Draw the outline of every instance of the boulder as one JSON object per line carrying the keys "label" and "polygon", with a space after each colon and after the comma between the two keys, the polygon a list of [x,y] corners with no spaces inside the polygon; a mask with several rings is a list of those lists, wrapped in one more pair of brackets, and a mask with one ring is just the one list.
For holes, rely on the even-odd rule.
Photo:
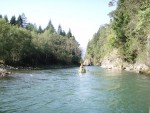
{"label": "boulder", "polygon": [[103,60],[102,58],[101,65],[102,68],[111,69],[117,69],[122,70],[123,68],[123,62],[120,56],[119,55],[117,50],[115,48],[111,53],[110,52],[108,56],[107,54],[104,58]]}
{"label": "boulder", "polygon": [[125,63],[123,64],[124,70],[129,71],[134,71],[134,65],[133,64]]}
{"label": "boulder", "polygon": [[88,58],[84,60],[83,65],[89,66],[93,65],[92,59],[90,58],[89,60]]}
{"label": "boulder", "polygon": [[134,66],[134,71],[138,72],[139,73],[142,71],[146,71],[150,68],[145,64],[139,63],[135,63]]}
{"label": "boulder", "polygon": [[10,72],[9,72],[5,69],[0,68],[0,77],[4,77],[9,75],[10,74],[12,73]]}

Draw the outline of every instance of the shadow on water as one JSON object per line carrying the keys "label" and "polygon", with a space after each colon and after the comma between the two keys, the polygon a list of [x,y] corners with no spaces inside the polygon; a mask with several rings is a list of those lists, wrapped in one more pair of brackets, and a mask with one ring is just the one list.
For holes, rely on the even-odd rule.
{"label": "shadow on water", "polygon": [[4,77],[0,77],[0,81],[3,80],[14,80],[16,78],[12,76],[6,76]]}

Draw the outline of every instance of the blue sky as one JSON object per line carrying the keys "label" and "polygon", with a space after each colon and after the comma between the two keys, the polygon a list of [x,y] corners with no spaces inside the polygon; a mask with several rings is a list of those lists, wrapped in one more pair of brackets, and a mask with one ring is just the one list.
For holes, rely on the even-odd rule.
{"label": "blue sky", "polygon": [[86,47],[88,42],[92,37],[94,33],[98,30],[100,26],[106,23],[109,23],[109,18],[107,14],[116,8],[114,7],[108,7],[108,4],[110,0],[1,0],[0,3],[0,14],[4,15],[8,15],[9,20],[14,14],[17,18],[19,14],[25,13],[26,18],[27,16],[27,21],[32,23],[36,23],[37,26],[41,25],[44,29],[47,25],[49,20],[51,20],[56,30],[57,30],[59,24],[63,27],[61,28],[67,32],[68,32],[69,28],[71,29],[72,33],[80,44],[80,45],[84,50]]}

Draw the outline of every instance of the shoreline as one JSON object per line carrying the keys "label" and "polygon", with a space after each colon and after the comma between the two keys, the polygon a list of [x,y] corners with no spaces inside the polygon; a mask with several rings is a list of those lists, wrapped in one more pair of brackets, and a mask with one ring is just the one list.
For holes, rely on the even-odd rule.
{"label": "shoreline", "polygon": [[0,79],[2,77],[6,77],[11,76],[12,72],[12,70],[37,70],[52,69],[57,69],[66,68],[77,67],[80,65],[72,65],[74,64],[70,65],[72,64],[64,65],[60,64],[52,65],[39,66],[33,67],[31,66],[27,67],[19,66],[15,67],[8,65],[0,64]]}
{"label": "shoreline", "polygon": [[11,72],[5,69],[0,68],[0,77],[8,77],[11,73]]}
{"label": "shoreline", "polygon": [[144,63],[140,62],[138,62],[131,64],[133,63],[124,62],[121,58],[117,56],[118,57],[114,56],[116,57],[108,56],[106,56],[105,58],[100,61],[101,62],[94,64],[93,62],[93,58],[92,60],[90,59],[85,59],[84,64],[85,65],[87,66],[91,64],[95,65],[99,65],[101,68],[111,70],[121,70],[119,71],[125,70],[125,71],[138,73],[148,76],[150,76],[150,67]]}
{"label": "shoreline", "polygon": [[111,70],[118,70],[123,71],[124,70],[128,72],[132,72],[142,74],[150,77],[150,71],[149,67],[145,64],[141,63],[129,64],[125,63],[121,63],[121,64],[116,66],[116,65],[112,63],[104,64],[104,63],[100,65],[101,68]]}

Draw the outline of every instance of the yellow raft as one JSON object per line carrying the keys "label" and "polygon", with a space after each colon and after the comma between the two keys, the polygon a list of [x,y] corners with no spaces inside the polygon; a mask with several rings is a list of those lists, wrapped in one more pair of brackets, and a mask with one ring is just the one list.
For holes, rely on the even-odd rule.
{"label": "yellow raft", "polygon": [[85,68],[81,68],[77,71],[80,73],[86,73],[86,69]]}

